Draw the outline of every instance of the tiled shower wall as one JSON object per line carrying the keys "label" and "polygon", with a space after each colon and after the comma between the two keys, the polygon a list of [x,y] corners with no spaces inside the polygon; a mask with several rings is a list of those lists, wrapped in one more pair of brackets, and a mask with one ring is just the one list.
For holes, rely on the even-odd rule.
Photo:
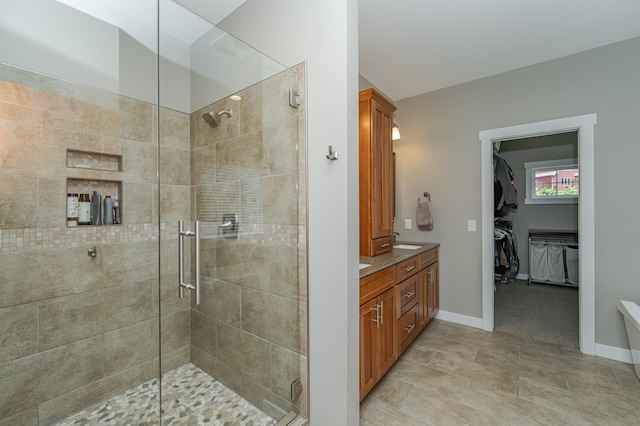
{"label": "tiled shower wall", "polygon": [[[0,426],[18,424],[46,424],[157,375],[158,297],[162,297],[162,368],[165,372],[191,360],[271,415],[278,414],[271,404],[306,414],[306,282],[304,105],[295,110],[287,105],[286,94],[293,84],[302,93],[303,66],[296,67],[298,83],[289,71],[244,91],[241,104],[226,100],[212,107],[217,111],[232,106],[236,114],[214,130],[206,126],[200,112],[189,115],[161,109],[161,211],[157,212],[156,111],[153,105],[2,65],[0,73]],[[221,214],[238,212],[242,229],[238,240],[211,238],[203,241],[203,304],[190,310],[188,298],[177,299],[177,220],[189,218],[220,223]],[[66,178],[122,181],[122,225],[66,228]],[[65,167],[66,149],[122,155],[123,172],[74,169]],[[289,381],[299,377],[305,386],[302,396],[290,402]],[[157,288],[158,266],[158,212],[161,216],[161,290]],[[94,259],[86,254],[95,245],[98,257]]]}
{"label": "tiled shower wall", "polygon": [[[42,425],[67,415],[110,395],[156,376],[158,369],[158,313],[157,182],[156,110],[154,106],[128,98],[62,81],[3,65],[0,72],[0,425]],[[189,200],[189,115],[162,110],[163,143],[161,159],[162,170],[172,171],[162,176],[161,197],[163,202],[162,221],[168,224],[189,216],[189,204],[175,200]],[[175,226],[163,231],[162,252],[162,295],[163,371],[188,362],[190,354],[190,301],[174,298],[177,273]],[[66,227],[66,178],[122,181],[123,225]],[[123,172],[66,168],[66,149],[122,155]],[[95,245],[98,257],[89,257],[88,252]]]}
{"label": "tiled shower wall", "polygon": [[[306,355],[306,209],[304,107],[292,108],[288,101],[288,90],[297,90],[304,100],[304,64],[291,71],[286,71],[240,92],[242,101],[225,99],[193,113],[191,117],[191,147],[192,219],[219,224],[224,213],[235,213],[239,215],[240,231],[238,239],[221,238],[215,227],[210,230],[213,237],[202,241],[202,303],[191,311],[191,361],[273,417],[279,417],[278,410],[294,410],[306,417],[307,360]],[[202,118],[203,112],[233,109],[233,117],[222,116],[221,125],[211,129]],[[300,379],[305,389],[301,396],[291,401],[291,381]]]}

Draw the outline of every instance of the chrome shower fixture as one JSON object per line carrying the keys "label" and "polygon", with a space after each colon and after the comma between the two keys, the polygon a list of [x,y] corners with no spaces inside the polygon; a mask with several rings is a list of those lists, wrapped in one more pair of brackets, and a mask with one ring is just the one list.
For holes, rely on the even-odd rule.
{"label": "chrome shower fixture", "polygon": [[232,117],[232,109],[231,109],[219,112],[212,111],[204,114],[203,115],[204,120],[208,123],[211,128],[215,128],[216,127],[220,124],[221,120],[221,115],[225,113],[228,117]]}

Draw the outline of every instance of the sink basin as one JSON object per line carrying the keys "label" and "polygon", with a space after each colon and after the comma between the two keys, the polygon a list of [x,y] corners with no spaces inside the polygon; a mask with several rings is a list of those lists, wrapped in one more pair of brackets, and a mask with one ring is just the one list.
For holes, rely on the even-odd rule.
{"label": "sink basin", "polygon": [[423,246],[418,245],[400,244],[392,246],[395,249],[404,249],[415,250],[420,248]]}
{"label": "sink basin", "polygon": [[371,266],[371,264],[361,263],[359,263],[359,269],[363,269],[367,267]]}

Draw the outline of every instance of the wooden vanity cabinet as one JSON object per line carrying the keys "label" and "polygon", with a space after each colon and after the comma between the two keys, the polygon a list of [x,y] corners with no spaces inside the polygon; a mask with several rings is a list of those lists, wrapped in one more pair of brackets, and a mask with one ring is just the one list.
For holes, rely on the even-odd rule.
{"label": "wooden vanity cabinet", "polygon": [[436,314],[439,308],[439,275],[438,252],[436,248],[420,255],[419,260],[420,270],[418,282],[419,311],[418,318],[418,327],[421,331]]}
{"label": "wooden vanity cabinet", "polygon": [[360,280],[360,401],[364,398],[397,359],[396,326],[397,313],[396,308],[395,267],[390,267]]}
{"label": "wooden vanity cabinet", "polygon": [[360,256],[374,256],[393,250],[393,157],[392,136],[393,114],[396,107],[384,97],[373,89],[368,89],[359,93],[359,133],[360,231]]}
{"label": "wooden vanity cabinet", "polygon": [[360,401],[365,397],[404,351],[413,341],[436,314],[439,306],[438,297],[438,249],[434,248],[360,279]]}

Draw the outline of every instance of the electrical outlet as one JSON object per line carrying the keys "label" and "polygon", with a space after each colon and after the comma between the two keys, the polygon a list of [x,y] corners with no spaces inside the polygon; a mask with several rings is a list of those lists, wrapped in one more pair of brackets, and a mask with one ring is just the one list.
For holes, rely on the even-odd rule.
{"label": "electrical outlet", "polygon": [[412,229],[412,220],[410,219],[405,219],[405,224],[404,228],[408,230]]}
{"label": "electrical outlet", "polygon": [[467,224],[468,232],[476,232],[476,221],[474,220],[468,220]]}

